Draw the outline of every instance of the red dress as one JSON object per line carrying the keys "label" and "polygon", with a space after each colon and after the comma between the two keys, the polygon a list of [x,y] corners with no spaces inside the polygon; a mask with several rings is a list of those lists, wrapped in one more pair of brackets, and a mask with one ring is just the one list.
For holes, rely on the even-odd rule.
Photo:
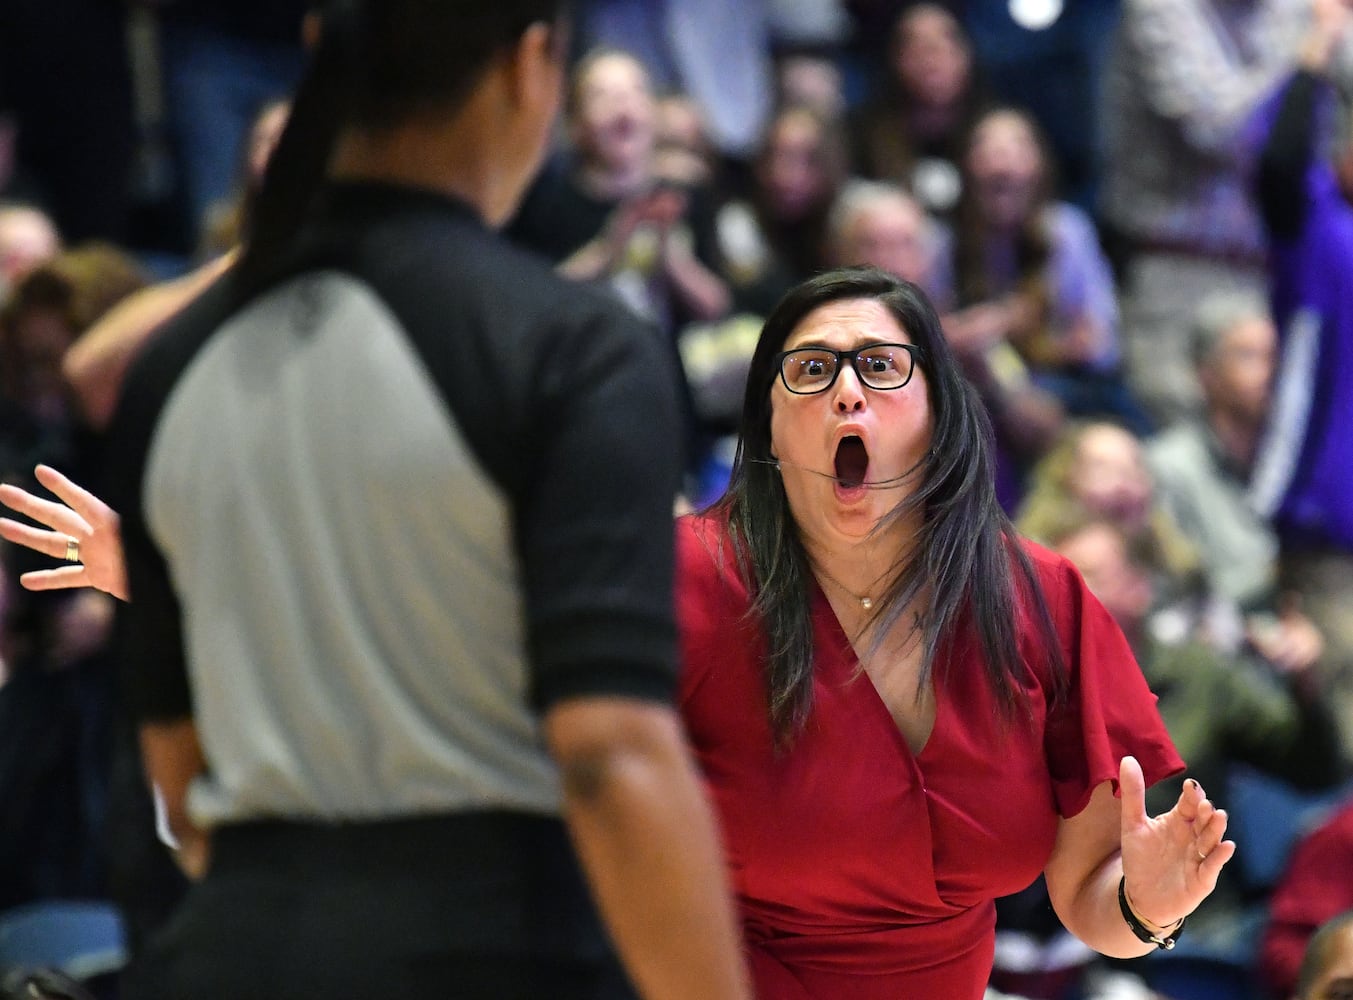
{"label": "red dress", "polygon": [[[1062,710],[1049,713],[1043,683],[1028,686],[1035,723],[1002,723],[972,643],[962,643],[936,674],[936,719],[928,743],[914,756],[868,677],[858,672],[850,645],[823,593],[814,590],[815,681],[813,710],[807,727],[787,753],[773,750],[762,664],[764,637],[746,614],[750,603],[720,522],[706,518],[683,518],[678,524],[677,612],[682,638],[681,709],[721,823],[759,1000],[974,1000],[981,997],[991,969],[996,897],[1023,889],[1040,874],[1051,854],[1059,818],[1081,812],[1097,784],[1117,778],[1119,758],[1130,753],[1141,762],[1148,784],[1182,769],[1139,668],[1119,630],[1066,560],[1029,544],[1073,678],[1071,696]],[[1034,630],[1024,629],[1020,647],[1038,677],[1047,676]]]}

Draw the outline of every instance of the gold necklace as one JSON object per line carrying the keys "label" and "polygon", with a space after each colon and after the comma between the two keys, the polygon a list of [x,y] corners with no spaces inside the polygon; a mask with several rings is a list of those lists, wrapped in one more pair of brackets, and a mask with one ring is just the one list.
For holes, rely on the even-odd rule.
{"label": "gold necklace", "polygon": [[818,575],[834,585],[858,603],[862,609],[867,611],[871,609],[873,604],[873,598],[869,596],[863,596],[855,593],[821,567],[815,564],[812,569]]}

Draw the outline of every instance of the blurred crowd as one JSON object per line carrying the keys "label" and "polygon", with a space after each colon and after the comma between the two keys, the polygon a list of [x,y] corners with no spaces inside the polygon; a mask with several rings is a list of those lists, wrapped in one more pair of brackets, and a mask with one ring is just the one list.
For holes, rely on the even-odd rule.
{"label": "blurred crowd", "polygon": [[[577,281],[603,284],[650,322],[686,374],[687,505],[717,498],[728,472],[746,365],[762,318],[791,285],[829,266],[874,263],[925,288],[987,406],[997,439],[1001,498],[1022,532],[1071,559],[1130,639],[1189,772],[1224,806],[1243,775],[1272,783],[1293,809],[1231,806],[1236,828],[1279,825],[1273,866],[1236,864],[1189,926],[1199,954],[1242,968],[1252,996],[1297,996],[1301,957],[1315,928],[1353,907],[1353,833],[1346,789],[1353,752],[1353,342],[1353,6],[1339,0],[579,0],[572,40],[575,56],[556,149],[507,231]],[[51,464],[98,491],[102,434],[137,346],[231,261],[319,20],[302,0],[51,0],[0,4],[0,479],[30,487],[35,463]],[[0,911],[35,899],[112,896],[126,902],[135,934],[178,887],[139,836],[149,815],[116,706],[109,597],[91,591],[27,593],[17,581],[40,557],[7,544],[0,581]],[[1068,946],[1037,886],[1003,906],[993,989],[1052,1000],[1124,994],[1123,974]],[[1171,782],[1152,791],[1160,809],[1179,794]]]}

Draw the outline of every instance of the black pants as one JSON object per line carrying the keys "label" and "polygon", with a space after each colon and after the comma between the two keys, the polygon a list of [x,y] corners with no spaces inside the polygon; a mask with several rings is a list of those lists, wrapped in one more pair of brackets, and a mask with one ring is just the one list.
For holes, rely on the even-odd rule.
{"label": "black pants", "polygon": [[123,987],[122,1000],[370,1000],[389,997],[508,1000],[632,1000],[635,995],[608,946],[558,821],[504,814],[477,814],[463,817],[326,826],[271,824],[224,828],[214,836],[212,870],[132,968]]}

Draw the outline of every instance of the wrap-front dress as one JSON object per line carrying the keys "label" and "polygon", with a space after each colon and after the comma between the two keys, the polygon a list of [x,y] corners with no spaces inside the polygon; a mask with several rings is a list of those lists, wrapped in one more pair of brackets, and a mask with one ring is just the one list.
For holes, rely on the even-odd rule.
{"label": "wrap-front dress", "polygon": [[1032,718],[1003,721],[972,639],[957,641],[935,671],[936,716],[932,733],[919,753],[913,753],[856,657],[825,595],[814,588],[812,609],[815,656],[814,702],[806,727],[788,751],[775,749],[768,717],[763,658],[766,645],[720,521],[690,516],[678,521],[677,613],[682,645],[681,710],[721,826],[759,1000],[978,1000],[992,968],[996,897],[1023,889],[1041,873],[1051,854],[1059,820],[1082,811],[1099,783],[1117,779],[1120,757],[1132,753],[1141,764],[1148,784],[1182,769],[1143,677],[1119,629],[1066,560],[1025,542],[1045,592],[1070,676],[1070,696],[1054,709],[1049,689],[1048,656],[1033,627],[1021,628],[1021,651],[1035,678],[1025,689]]}

